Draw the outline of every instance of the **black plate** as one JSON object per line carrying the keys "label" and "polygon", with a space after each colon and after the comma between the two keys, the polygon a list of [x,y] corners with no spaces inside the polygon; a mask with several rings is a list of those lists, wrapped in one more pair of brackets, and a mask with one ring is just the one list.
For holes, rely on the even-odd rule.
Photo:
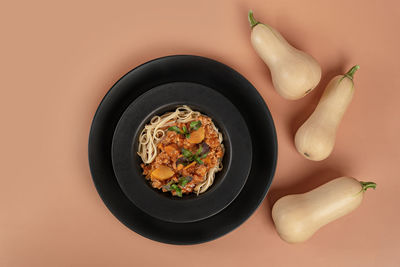
{"label": "black plate", "polygon": [[[134,69],[118,81],[105,96],[96,112],[92,124],[89,137],[89,162],[93,180],[99,194],[108,208],[121,222],[134,231],[148,238],[161,242],[175,244],[193,244],[209,241],[224,235],[237,227],[247,219],[255,210],[265,197],[273,178],[276,166],[277,156],[277,144],[275,128],[269,111],[265,103],[254,87],[239,73],[225,65],[210,59],[201,57],[180,55],[161,58],[148,62]],[[145,92],[159,85],[178,81],[198,83],[217,90],[231,101],[240,112],[246,123],[251,135],[253,151],[252,167],[246,183],[240,193],[230,205],[215,215],[200,221],[188,223],[173,223],[160,220],[149,215],[134,205],[122,191],[114,174],[111,157],[111,145],[115,128],[123,112],[136,98]]]}
{"label": "black plate", "polygon": [[[134,101],[123,114],[115,130],[112,147],[112,157],[114,170],[117,179],[123,191],[134,204],[150,215],[164,221],[175,222],[192,222],[207,218],[217,213],[231,203],[239,193],[246,181],[251,167],[252,149],[251,138],[245,122],[240,113],[231,102],[215,90],[197,83],[175,82],[161,85],[149,90]],[[185,195],[181,198],[172,196],[169,192],[164,193],[160,190],[152,188],[142,174],[142,170],[140,166],[142,159],[137,155],[139,134],[153,116],[162,114],[175,110],[180,105],[186,105],[212,118],[217,127],[223,135],[226,150],[223,160],[224,169],[216,174],[214,185],[204,193],[198,196],[194,194]]]}

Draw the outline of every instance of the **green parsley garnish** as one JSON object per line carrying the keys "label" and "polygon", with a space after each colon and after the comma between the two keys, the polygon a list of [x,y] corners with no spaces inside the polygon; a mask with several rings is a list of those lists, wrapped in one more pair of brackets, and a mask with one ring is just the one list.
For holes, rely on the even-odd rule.
{"label": "green parsley garnish", "polygon": [[[195,161],[200,164],[204,164],[204,163],[201,159],[205,158],[208,154],[209,147],[205,144],[201,144],[195,154],[194,154],[190,151],[186,149],[182,149],[182,154],[185,159],[189,162],[191,162]],[[203,148],[205,147],[206,149]]]}
{"label": "green parsley garnish", "polygon": [[190,130],[191,130],[195,131],[199,129],[202,125],[201,121],[192,121],[190,124]]}
{"label": "green parsley garnish", "polygon": [[183,133],[187,139],[188,138],[190,137],[190,134],[186,127],[187,126],[183,126],[182,129],[183,129]]}
{"label": "green parsley garnish", "polygon": [[183,133],[180,128],[176,126],[171,126],[173,127],[169,127],[168,130],[169,131],[173,131],[178,133],[179,134],[183,134]]}
{"label": "green parsley garnish", "polygon": [[200,121],[191,121],[189,128],[191,130],[189,131],[186,126],[183,126],[182,129],[176,126],[169,127],[168,130],[169,131],[173,131],[179,134],[185,135],[186,138],[188,138],[190,137],[190,131],[191,131],[195,131],[199,129],[201,126],[202,125]]}
{"label": "green parsley garnish", "polygon": [[182,197],[182,192],[180,187],[176,184],[172,184],[171,187],[172,190],[175,190],[177,196]]}
{"label": "green parsley garnish", "polygon": [[179,180],[179,185],[183,187],[185,187],[187,183],[189,183],[192,179],[192,177],[188,176],[184,177],[180,177]]}

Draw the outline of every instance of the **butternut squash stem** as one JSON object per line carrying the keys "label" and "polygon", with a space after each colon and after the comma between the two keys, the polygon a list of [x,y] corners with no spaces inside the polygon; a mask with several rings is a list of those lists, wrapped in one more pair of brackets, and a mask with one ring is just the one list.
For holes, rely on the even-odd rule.
{"label": "butternut squash stem", "polygon": [[251,29],[252,28],[259,24],[259,23],[254,17],[253,12],[251,9],[248,13],[248,18],[250,25]]}
{"label": "butternut squash stem", "polygon": [[364,191],[364,193],[367,189],[371,188],[376,189],[376,185],[377,187],[376,183],[372,182],[360,182],[360,183],[362,186],[362,191]]}
{"label": "butternut squash stem", "polygon": [[358,65],[353,66],[346,74],[343,75],[345,76],[352,80],[353,80],[353,77],[354,73],[361,67]]}

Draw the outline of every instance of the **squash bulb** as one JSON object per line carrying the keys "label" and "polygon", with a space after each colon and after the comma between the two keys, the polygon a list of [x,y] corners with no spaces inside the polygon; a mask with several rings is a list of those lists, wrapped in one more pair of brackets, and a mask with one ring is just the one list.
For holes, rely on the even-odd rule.
{"label": "squash bulb", "polygon": [[327,158],[332,152],[335,142],[337,130],[344,114],[353,97],[354,91],[353,75],[360,66],[356,65],[345,74],[336,76],[329,82],[315,110],[303,125],[297,130],[295,137],[295,144],[297,151],[308,159],[315,161],[320,161]]}

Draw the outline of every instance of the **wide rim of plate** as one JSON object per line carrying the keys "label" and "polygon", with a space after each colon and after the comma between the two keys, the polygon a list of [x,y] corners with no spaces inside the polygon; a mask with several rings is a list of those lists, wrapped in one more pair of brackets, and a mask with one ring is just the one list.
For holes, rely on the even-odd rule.
{"label": "wide rim of plate", "polygon": [[[88,158],[93,181],[99,195],[112,214],[122,223],[133,231],[149,239],[164,243],[182,245],[204,243],[220,237],[234,230],[250,217],[259,206],[264,199],[272,182],[276,168],[278,156],[278,142],[275,128],[271,114],[265,102],[252,84],[239,73],[227,65],[208,58],[192,55],[171,55],[164,57],[156,58],[138,66],[130,71],[118,80],[105,95],[95,113],[89,133]],[[117,182],[113,172],[110,154],[112,137],[115,127],[122,113],[131,102],[148,89],[164,82],[155,81],[140,84],[144,76],[138,75],[150,70],[163,73],[166,69],[166,65],[173,65],[175,69],[184,70],[189,66],[189,70],[196,68],[203,71],[208,82],[217,83],[216,77],[218,73],[229,76],[233,85],[237,83],[243,84],[246,89],[246,95],[236,92],[235,97],[245,97],[250,94],[252,104],[263,116],[263,124],[268,131],[269,137],[272,141],[270,149],[271,154],[267,158],[271,165],[264,177],[258,178],[252,169],[246,184],[237,198],[225,209],[219,213],[202,221],[185,224],[170,223],[158,220],[144,213],[131,202],[123,193]],[[133,92],[122,88],[133,81],[141,85]],[[178,80],[173,72],[168,77],[162,76],[163,80],[174,81]],[[263,165],[265,158],[260,157],[257,161],[252,161],[256,166]],[[110,148],[108,152],[101,152],[100,144]],[[175,237],[175,233],[180,231],[183,227],[183,236]],[[187,81],[195,81],[198,77],[194,74]],[[262,138],[261,133],[257,133],[251,138]],[[206,228],[212,226],[212,231],[201,232]],[[167,228],[169,231],[155,231],[161,228]],[[185,234],[194,233],[185,238]],[[251,190],[258,186],[258,191]],[[209,73],[211,65],[214,70]],[[203,234],[193,236],[199,232]]]}
{"label": "wide rim of plate", "polygon": [[[246,123],[240,113],[232,103],[216,90],[199,84],[186,82],[175,82],[161,85],[154,88],[141,95],[130,104],[121,117],[114,132],[112,147],[112,161],[117,180],[125,194],[135,205],[150,215],[164,221],[182,223],[198,221],[214,215],[230,204],[239,194],[245,183],[251,168],[252,154],[252,142]],[[198,196],[191,194],[181,198],[173,197],[168,193],[163,193],[151,187],[143,175],[140,166],[142,162],[136,152],[137,148],[138,137],[144,126],[154,115],[161,115],[167,111],[172,111],[185,104],[211,117],[223,135],[226,152],[223,159],[224,165],[223,169],[216,174],[215,183],[204,193]]]}

